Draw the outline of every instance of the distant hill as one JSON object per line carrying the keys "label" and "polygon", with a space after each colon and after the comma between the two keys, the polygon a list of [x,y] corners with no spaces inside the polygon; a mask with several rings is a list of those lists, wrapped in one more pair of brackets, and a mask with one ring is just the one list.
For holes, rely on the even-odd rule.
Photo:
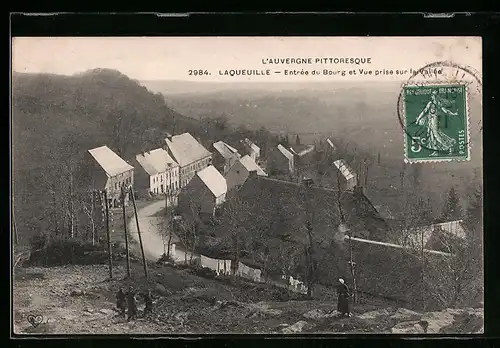
{"label": "distant hill", "polygon": [[[399,122],[397,112],[397,101],[400,90],[400,83],[390,82],[368,82],[364,83],[342,82],[284,83],[223,83],[172,81],[141,81],[145,86],[164,95],[169,106],[184,115],[194,118],[214,118],[225,116],[230,123],[255,128],[263,126],[274,132],[300,133],[303,141],[312,141],[332,134],[336,137],[381,155],[403,161],[403,131]],[[480,104],[473,100],[471,104],[471,134],[477,136],[479,130]],[[482,162],[480,146],[473,147],[472,161],[462,167],[479,167]]]}
{"label": "distant hill", "polygon": [[76,143],[78,154],[96,146],[107,145],[126,158],[132,155],[143,147],[154,146],[152,142],[167,130],[171,131],[175,120],[179,128],[188,128],[199,123],[183,116],[167,107],[162,96],[149,91],[143,86],[117,71],[106,69],[94,69],[81,74],[69,76],[42,74],[27,74],[13,73],[13,129],[15,169],[27,169],[47,164],[48,156],[54,155],[57,160],[60,154],[51,150],[57,149],[61,141],[70,138]]}

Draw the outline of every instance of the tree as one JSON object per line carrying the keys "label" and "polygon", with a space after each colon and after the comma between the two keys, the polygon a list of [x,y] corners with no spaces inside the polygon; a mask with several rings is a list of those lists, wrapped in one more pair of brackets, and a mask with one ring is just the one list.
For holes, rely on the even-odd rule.
{"label": "tree", "polygon": [[200,212],[198,204],[193,200],[189,196],[187,204],[182,205],[184,208],[181,212],[181,219],[177,226],[180,227],[176,230],[179,232],[177,235],[185,248],[185,263],[188,263],[188,253],[190,253],[189,262],[191,264],[198,243],[199,231],[201,223],[200,216]]}
{"label": "tree", "polygon": [[245,252],[245,246],[248,241],[246,237],[248,233],[247,227],[251,225],[248,220],[250,210],[247,203],[241,200],[238,195],[234,195],[223,204],[218,221],[223,221],[225,231],[222,243],[229,246],[233,261],[233,277],[236,277],[236,273],[234,272],[237,268],[241,254]]}
{"label": "tree", "polygon": [[301,144],[300,139],[298,133],[296,136],[295,143],[296,145],[300,145]]}
{"label": "tree", "polygon": [[453,185],[449,190],[447,195],[447,199],[445,203],[443,208],[442,217],[444,221],[453,221],[458,220],[462,218],[462,210],[460,206],[460,199],[457,191]]}
{"label": "tree", "polygon": [[476,183],[474,191],[469,199],[467,208],[466,212],[465,223],[470,234],[469,237],[477,242],[482,241],[482,234],[483,212],[483,196],[482,189],[481,185],[477,184]]}

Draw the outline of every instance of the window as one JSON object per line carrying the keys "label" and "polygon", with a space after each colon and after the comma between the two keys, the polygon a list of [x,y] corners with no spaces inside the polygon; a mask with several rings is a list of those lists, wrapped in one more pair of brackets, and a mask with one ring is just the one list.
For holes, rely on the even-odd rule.
{"label": "window", "polygon": [[160,181],[163,182],[163,176],[160,176]]}

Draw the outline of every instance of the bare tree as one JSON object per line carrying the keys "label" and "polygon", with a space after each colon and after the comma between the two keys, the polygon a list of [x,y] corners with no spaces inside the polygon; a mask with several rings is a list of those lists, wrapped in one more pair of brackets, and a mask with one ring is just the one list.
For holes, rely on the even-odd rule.
{"label": "bare tree", "polygon": [[198,204],[192,199],[188,196],[188,204],[183,206],[185,208],[181,213],[181,220],[179,224],[178,235],[177,235],[185,248],[185,263],[188,263],[188,251],[190,254],[189,263],[192,263],[195,251],[198,241],[198,233],[199,227],[201,223],[200,216],[200,210]]}

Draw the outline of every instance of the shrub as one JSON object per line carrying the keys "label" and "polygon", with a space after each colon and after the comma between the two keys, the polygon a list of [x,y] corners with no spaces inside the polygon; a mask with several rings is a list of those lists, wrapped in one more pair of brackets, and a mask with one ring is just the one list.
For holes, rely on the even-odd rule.
{"label": "shrub", "polygon": [[[71,264],[102,264],[108,261],[107,248],[104,244],[96,244],[94,245],[90,242],[72,239],[49,239],[43,236],[37,236],[31,239],[31,254],[28,263],[29,265],[44,266],[55,266]],[[119,257],[122,248],[116,245],[113,249],[113,256]]]}

